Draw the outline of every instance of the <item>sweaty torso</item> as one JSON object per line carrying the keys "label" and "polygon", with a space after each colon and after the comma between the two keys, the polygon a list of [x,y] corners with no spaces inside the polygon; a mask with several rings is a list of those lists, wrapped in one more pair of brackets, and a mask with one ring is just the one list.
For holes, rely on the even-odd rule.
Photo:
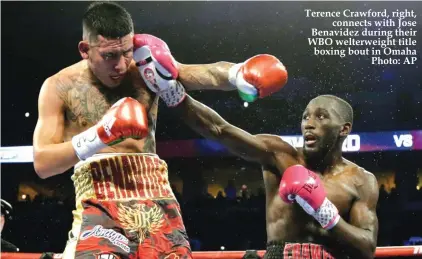
{"label": "sweaty torso", "polygon": [[[278,190],[281,177],[280,171],[274,168],[263,167],[263,176],[266,189],[266,209],[267,241],[287,242],[296,243],[312,243],[324,245],[328,249],[334,249],[333,254],[340,249],[339,244],[334,242],[327,230],[324,230],[314,218],[306,213],[298,204],[288,204],[282,201],[278,194]],[[349,217],[349,212],[353,203],[358,197],[357,188],[363,184],[364,178],[360,169],[354,164],[344,159],[342,164],[334,168],[332,172],[322,175],[316,171],[323,183],[327,193],[327,198],[337,207],[342,218],[347,221]],[[299,153],[296,158],[296,163],[304,165],[303,159],[303,155]]]}
{"label": "sweaty torso", "polygon": [[158,101],[158,97],[149,91],[138,74],[137,68],[132,64],[122,84],[114,89],[110,89],[103,86],[97,81],[91,78],[94,78],[85,61],[82,61],[65,69],[59,73],[60,80],[57,86],[57,91],[64,104],[65,124],[63,137],[65,141],[70,141],[73,136],[83,131],[96,124],[104,115],[113,104],[123,97],[131,97],[137,100],[144,105],[148,113],[149,133],[147,137],[141,140],[127,139],[120,143],[103,149],[99,153],[156,153],[155,137],[156,121]]}

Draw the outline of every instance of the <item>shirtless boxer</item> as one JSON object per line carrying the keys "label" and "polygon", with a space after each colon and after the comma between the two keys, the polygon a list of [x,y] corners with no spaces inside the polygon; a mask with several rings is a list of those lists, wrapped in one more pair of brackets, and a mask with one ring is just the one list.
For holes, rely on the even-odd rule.
{"label": "shirtless boxer", "polygon": [[[301,129],[304,140],[303,148],[296,149],[285,142],[278,136],[266,134],[252,135],[230,124],[218,115],[215,111],[186,95],[181,103],[173,109],[196,131],[206,137],[220,142],[235,154],[249,161],[261,163],[266,190],[266,204],[267,250],[264,258],[292,258],[296,259],[307,258],[353,258],[360,259],[373,257],[377,242],[378,224],[376,209],[378,198],[378,187],[376,177],[364,169],[342,157],[342,145],[352,128],[353,110],[346,101],[331,95],[323,95],[311,100],[303,113]],[[237,83],[242,82],[244,88],[253,89],[256,95],[265,92],[277,85],[276,90],[285,84],[283,70],[269,65],[266,77],[254,87],[243,80],[252,70],[249,59],[240,69],[230,74],[230,80]],[[254,83],[259,74],[256,73],[249,81]]]}
{"label": "shirtless boxer", "polygon": [[[184,88],[177,88],[181,92],[173,91],[172,87],[177,85],[176,78],[185,84],[187,90],[208,89],[233,90],[237,88],[228,81],[228,71],[234,67],[232,63],[222,62],[205,65],[185,65],[177,63],[171,55],[166,43],[150,35],[134,35],[132,18],[125,9],[112,2],[98,2],[90,5],[83,18],[83,38],[78,47],[83,60],[64,69],[45,80],[39,95],[39,116],[33,139],[35,171],[42,178],[47,178],[64,172],[74,166],[73,180],[76,194],[76,207],[72,229],[69,233],[69,240],[63,255],[67,258],[191,258],[191,253],[179,206],[170,187],[168,180],[167,164],[155,154],[155,132],[159,97],[171,106],[178,103],[171,103],[184,94]],[[159,85],[163,90],[156,94],[147,88],[156,89]]]}

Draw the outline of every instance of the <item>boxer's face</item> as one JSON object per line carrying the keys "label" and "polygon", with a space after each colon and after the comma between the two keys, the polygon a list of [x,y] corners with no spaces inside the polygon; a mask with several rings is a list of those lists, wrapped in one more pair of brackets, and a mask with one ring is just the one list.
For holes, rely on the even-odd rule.
{"label": "boxer's face", "polygon": [[313,99],[308,105],[303,114],[302,118],[301,129],[304,140],[304,145],[303,147],[305,155],[324,155],[336,145],[339,138],[342,127],[343,126],[341,118],[336,109],[334,102],[327,101],[327,99]]}
{"label": "boxer's face", "polygon": [[129,34],[119,39],[107,39],[100,35],[98,36],[96,41],[90,42],[81,42],[79,47],[82,57],[88,60],[88,63],[90,68],[94,74],[105,86],[113,88],[119,85],[127,74],[133,55],[133,43],[132,39],[133,35]]}

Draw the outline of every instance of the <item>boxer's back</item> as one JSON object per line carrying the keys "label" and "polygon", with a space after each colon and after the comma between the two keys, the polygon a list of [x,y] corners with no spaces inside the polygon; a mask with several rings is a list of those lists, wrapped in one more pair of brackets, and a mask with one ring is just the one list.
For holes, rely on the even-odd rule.
{"label": "boxer's back", "polygon": [[[297,204],[288,204],[280,199],[278,192],[281,176],[275,169],[264,167],[263,175],[266,188],[267,226],[267,240],[269,241],[296,243],[308,243],[321,244],[334,256],[342,251],[341,244],[333,243],[332,239],[328,231],[321,228],[320,224],[310,216]],[[351,162],[343,159],[343,162],[332,169],[332,171],[323,175],[319,174],[326,190],[328,199],[337,207],[342,218],[348,221],[350,210],[355,200],[359,199],[359,187],[363,185],[369,178],[373,178],[374,176]],[[335,258],[342,258],[338,254]],[[304,164],[300,160],[299,163]]]}
{"label": "boxer's back", "polygon": [[155,153],[155,129],[158,104],[158,99],[147,89],[139,75],[136,66],[132,65],[129,69],[128,73],[122,84],[114,89],[109,89],[102,86],[92,73],[88,67],[87,61],[83,60],[62,70],[55,75],[57,83],[56,89],[57,93],[64,103],[64,128],[63,141],[70,141],[73,136],[89,128],[98,122],[106,112],[115,102],[124,97],[131,97],[143,104],[148,112],[148,116],[150,133],[145,139],[140,140],[128,139],[112,147],[108,147],[100,152],[105,153]]}

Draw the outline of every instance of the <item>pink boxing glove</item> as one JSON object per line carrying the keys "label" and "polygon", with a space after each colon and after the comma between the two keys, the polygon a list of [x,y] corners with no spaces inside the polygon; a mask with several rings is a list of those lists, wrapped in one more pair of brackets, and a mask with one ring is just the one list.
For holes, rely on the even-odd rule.
{"label": "pink boxing glove", "polygon": [[186,95],[185,89],[181,83],[177,81],[178,73],[177,63],[173,57],[166,43],[162,40],[152,35],[146,34],[135,34],[133,38],[134,50],[134,59],[141,75],[150,90],[158,94],[169,107],[174,107],[183,101]]}
{"label": "pink boxing glove", "polygon": [[295,201],[310,215],[314,217],[321,225],[325,229],[330,229],[338,223],[340,216],[336,207],[332,202],[327,199],[324,187],[318,175],[301,165],[295,165],[286,169],[281,180],[279,188],[279,194],[283,201],[288,203],[292,203]]}

